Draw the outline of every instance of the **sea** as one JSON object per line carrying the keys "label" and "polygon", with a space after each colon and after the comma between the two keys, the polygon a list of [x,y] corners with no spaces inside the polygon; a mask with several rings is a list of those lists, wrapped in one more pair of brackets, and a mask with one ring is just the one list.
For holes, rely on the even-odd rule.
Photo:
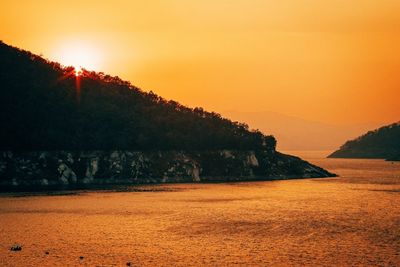
{"label": "sea", "polygon": [[[0,266],[400,266],[400,163],[369,159],[326,159],[327,152],[289,151],[340,176],[332,178],[304,179],[259,182],[171,184],[136,186],[115,190],[49,192],[45,193],[0,193]],[[22,251],[10,251],[14,243],[22,246]]]}

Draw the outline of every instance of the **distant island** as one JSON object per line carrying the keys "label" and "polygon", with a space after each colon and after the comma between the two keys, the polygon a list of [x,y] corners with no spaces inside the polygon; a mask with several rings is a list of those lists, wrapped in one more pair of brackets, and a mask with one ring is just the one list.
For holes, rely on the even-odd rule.
{"label": "distant island", "polygon": [[117,77],[82,69],[78,74],[73,67],[66,67],[31,53],[0,42],[0,115],[1,121],[0,144],[0,184],[4,188],[90,184],[184,182],[281,179],[309,177],[327,177],[335,175],[300,159],[276,152],[276,139],[257,130],[250,130],[246,124],[228,120],[213,112],[208,112],[200,108],[188,108],[174,101],[169,101],[151,92],[146,92]]}
{"label": "distant island", "polygon": [[369,132],[353,140],[347,142],[338,150],[334,152],[327,157],[334,158],[373,158],[384,159],[392,161],[400,161],[400,122],[398,122]]}

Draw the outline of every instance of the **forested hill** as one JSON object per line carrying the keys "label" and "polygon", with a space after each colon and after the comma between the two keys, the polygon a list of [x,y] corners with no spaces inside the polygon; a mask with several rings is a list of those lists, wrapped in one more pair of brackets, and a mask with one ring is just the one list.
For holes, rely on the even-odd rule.
{"label": "forested hill", "polygon": [[207,112],[200,108],[191,109],[173,101],[168,101],[152,92],[148,93],[119,78],[95,72],[83,71],[78,79],[75,75],[74,67],[62,67],[59,63],[51,62],[41,57],[0,42],[0,149],[5,150],[106,150],[110,149],[149,150],[203,150],[226,149],[249,150],[275,150],[276,141],[274,137],[264,135],[258,131],[250,131],[246,124],[230,121],[213,112]]}
{"label": "forested hill", "polygon": [[357,139],[346,142],[341,148],[330,155],[329,157],[334,158],[374,158],[395,159],[400,160],[400,122],[399,122],[378,129],[367,133],[357,138]]}

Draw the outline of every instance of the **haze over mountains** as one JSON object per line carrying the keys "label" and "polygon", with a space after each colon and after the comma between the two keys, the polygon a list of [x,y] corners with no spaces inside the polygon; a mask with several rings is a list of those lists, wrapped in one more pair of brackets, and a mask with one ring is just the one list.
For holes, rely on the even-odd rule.
{"label": "haze over mountains", "polygon": [[370,130],[384,125],[384,123],[373,122],[361,124],[335,125],[321,122],[313,121],[270,111],[251,112],[229,111],[224,111],[223,115],[233,120],[246,121],[251,128],[258,129],[263,132],[273,134],[278,140],[277,146],[278,150],[334,150],[341,146],[346,141],[354,138]]}

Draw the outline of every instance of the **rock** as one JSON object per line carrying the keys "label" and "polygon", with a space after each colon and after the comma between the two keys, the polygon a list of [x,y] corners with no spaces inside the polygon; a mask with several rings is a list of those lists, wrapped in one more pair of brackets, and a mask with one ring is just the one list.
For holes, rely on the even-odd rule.
{"label": "rock", "polygon": [[[111,152],[101,151],[70,152],[66,151],[28,152],[6,152],[0,153],[0,187],[7,186],[13,190],[20,186],[60,186],[64,188],[75,184],[82,185],[103,184],[131,183],[136,184],[170,182],[199,182],[265,180],[283,178],[288,179],[306,177],[330,177],[334,175],[299,158],[272,151],[214,150],[216,151],[116,151]],[[26,168],[27,165],[36,166],[35,172],[30,172],[33,167]]]}
{"label": "rock", "polygon": [[247,156],[247,163],[251,166],[258,167],[259,165],[259,163],[253,151],[252,153],[251,151],[250,155]]}
{"label": "rock", "polygon": [[22,250],[22,246],[18,244],[14,244],[10,249],[12,251],[21,251]]}
{"label": "rock", "polygon": [[59,180],[62,184],[66,185],[70,183],[76,183],[77,181],[77,177],[74,171],[66,164],[62,162],[61,162],[58,167],[58,171],[60,175]]}
{"label": "rock", "polygon": [[223,150],[221,153],[221,155],[225,157],[226,158],[235,158],[231,151],[227,150]]}
{"label": "rock", "polygon": [[132,263],[131,262],[127,262],[126,265],[128,266],[132,266]]}
{"label": "rock", "polygon": [[47,251],[44,252],[46,253],[44,254],[49,255],[49,252]]}
{"label": "rock", "polygon": [[93,181],[94,178],[98,170],[98,158],[92,158],[91,160],[90,158],[86,171],[86,177],[89,181]]}
{"label": "rock", "polygon": [[72,153],[67,153],[66,157],[66,161],[71,165],[75,162],[74,161]]}
{"label": "rock", "polygon": [[82,256],[80,256],[79,259],[82,260],[85,258]]}
{"label": "rock", "polygon": [[195,182],[199,182],[201,181],[200,176],[200,171],[199,167],[195,164],[193,164],[193,168],[192,173],[193,181]]}

